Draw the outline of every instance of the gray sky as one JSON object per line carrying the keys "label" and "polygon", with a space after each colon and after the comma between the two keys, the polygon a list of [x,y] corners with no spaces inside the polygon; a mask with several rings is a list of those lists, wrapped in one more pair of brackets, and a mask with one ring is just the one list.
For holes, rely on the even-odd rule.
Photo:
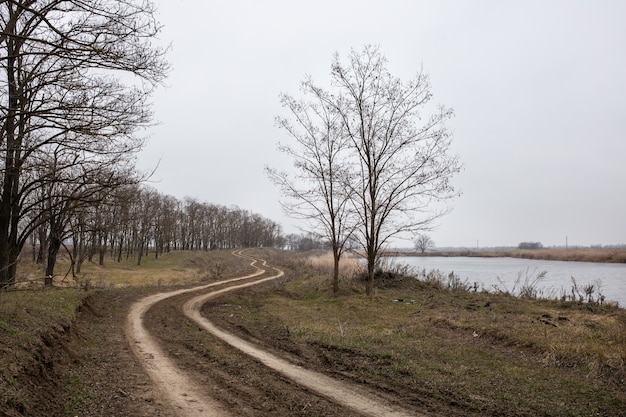
{"label": "gray sky", "polygon": [[456,116],[448,125],[454,133],[454,149],[466,167],[453,181],[463,194],[453,202],[454,211],[439,221],[439,229],[429,234],[438,246],[477,246],[516,245],[522,241],[539,241],[546,245],[574,245],[626,243],[626,160],[626,2],[621,0],[505,1],[428,1],[400,0],[246,1],[156,0],[160,6],[159,18],[165,27],[160,39],[173,45],[168,58],[174,67],[167,87],[153,96],[155,116],[161,124],[149,130],[151,137],[138,162],[146,170],[161,160],[153,185],[162,193],[251,210],[281,223],[285,232],[294,232],[297,222],[283,216],[278,201],[281,196],[262,171],[265,165],[289,170],[290,161],[276,150],[276,142],[289,139],[274,125],[274,117],[284,112],[277,99],[280,91],[298,95],[299,83],[307,73],[322,85],[328,81],[333,52],[346,57],[352,48],[359,49],[367,43],[380,44],[393,74],[405,79],[414,76],[422,66],[431,77],[435,102],[454,108]]}

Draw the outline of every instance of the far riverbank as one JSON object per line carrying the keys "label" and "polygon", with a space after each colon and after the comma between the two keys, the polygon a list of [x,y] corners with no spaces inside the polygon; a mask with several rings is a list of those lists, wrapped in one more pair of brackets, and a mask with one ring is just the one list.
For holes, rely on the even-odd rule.
{"label": "far riverbank", "polygon": [[626,248],[581,248],[565,249],[546,248],[529,250],[523,249],[497,250],[457,250],[443,251],[433,250],[424,252],[416,251],[386,251],[384,256],[398,257],[405,256],[418,257],[422,256],[431,257],[486,257],[490,258],[499,257],[505,257],[531,259],[540,260],[563,261],[593,262],[604,263],[626,263]]}

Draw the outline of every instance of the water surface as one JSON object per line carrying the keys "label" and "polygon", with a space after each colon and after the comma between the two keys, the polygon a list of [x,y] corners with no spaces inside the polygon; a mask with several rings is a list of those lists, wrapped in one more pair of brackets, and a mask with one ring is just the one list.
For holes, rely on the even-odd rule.
{"label": "water surface", "polygon": [[[527,275],[531,282],[541,271],[546,271],[546,276],[537,284],[543,295],[551,298],[558,297],[564,293],[570,295],[573,284],[572,276],[581,289],[586,284],[595,284],[600,283],[600,291],[608,300],[617,301],[622,308],[626,307],[626,264],[537,260],[514,258],[441,257],[398,257],[392,258],[395,263],[405,264],[429,271],[436,269],[446,274],[453,272],[463,280],[467,280],[470,284],[477,283],[479,287],[492,292],[497,288],[513,292],[523,285]],[[597,289],[593,295],[598,295]]]}

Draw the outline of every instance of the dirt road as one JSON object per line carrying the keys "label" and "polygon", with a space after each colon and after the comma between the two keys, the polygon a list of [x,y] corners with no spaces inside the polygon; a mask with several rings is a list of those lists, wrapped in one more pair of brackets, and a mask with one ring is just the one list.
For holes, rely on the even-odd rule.
{"label": "dirt road", "polygon": [[[141,362],[165,404],[169,404],[175,414],[182,417],[247,415],[260,415],[253,404],[242,404],[236,393],[224,394],[224,385],[235,384],[233,378],[228,376],[216,377],[216,373],[228,371],[235,364],[226,364],[218,372],[213,365],[212,377],[197,371],[213,359],[200,348],[205,344],[214,344],[206,339],[206,333],[215,337],[248,356],[249,372],[266,381],[277,379],[276,372],[282,381],[270,384],[268,391],[282,390],[277,385],[288,385],[290,390],[301,391],[287,395],[298,398],[302,395],[305,399],[293,399],[306,407],[313,403],[327,415],[395,416],[399,417],[419,415],[390,406],[377,394],[293,364],[276,355],[260,349],[248,341],[218,328],[206,317],[201,314],[201,308],[208,301],[226,292],[237,290],[277,279],[283,275],[282,271],[268,266],[264,260],[250,258],[240,251],[234,255],[249,259],[256,272],[246,275],[193,288],[162,293],[146,297],[133,304],[127,317],[126,334],[135,355]],[[171,304],[171,311],[179,310],[205,333],[203,336],[193,335],[198,347],[187,346],[187,351],[199,350],[196,358],[181,353],[182,349],[169,344],[166,336],[161,335],[161,342],[155,334],[162,333],[153,323],[149,332],[144,324],[144,319],[152,307],[166,302]],[[168,313],[163,313],[159,318],[163,325],[163,334],[167,334],[167,328],[172,327],[164,318]],[[251,400],[267,402],[268,394],[250,395]],[[243,373],[242,380],[253,376]],[[257,388],[242,388],[249,391]],[[196,331],[189,326],[189,332]],[[266,408],[275,408],[266,404]]]}

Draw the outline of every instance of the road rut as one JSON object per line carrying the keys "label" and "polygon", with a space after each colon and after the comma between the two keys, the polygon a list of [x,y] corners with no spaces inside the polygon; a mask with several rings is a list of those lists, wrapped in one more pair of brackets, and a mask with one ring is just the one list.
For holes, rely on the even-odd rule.
{"label": "road rut", "polygon": [[[204,330],[283,375],[304,388],[314,391],[338,404],[349,408],[365,416],[379,416],[402,417],[421,415],[403,410],[387,405],[385,401],[373,394],[355,386],[293,364],[217,327],[199,311],[207,301],[224,293],[274,280],[283,276],[283,271],[268,266],[265,261],[247,256],[240,250],[233,254],[250,260],[256,272],[245,276],[234,278],[192,288],[162,293],[143,298],[132,306],[127,318],[126,334],[133,351],[144,367],[164,399],[180,417],[217,416],[228,416],[232,415],[224,407],[212,398],[209,393],[174,365],[173,361],[165,354],[156,341],[146,330],[143,324],[143,317],[153,305],[168,298],[187,293],[198,292],[202,293],[189,299],[182,305],[183,313]],[[212,292],[203,293],[212,287],[228,285]],[[268,276],[269,269],[277,271]],[[262,262],[263,268],[255,265]]]}

